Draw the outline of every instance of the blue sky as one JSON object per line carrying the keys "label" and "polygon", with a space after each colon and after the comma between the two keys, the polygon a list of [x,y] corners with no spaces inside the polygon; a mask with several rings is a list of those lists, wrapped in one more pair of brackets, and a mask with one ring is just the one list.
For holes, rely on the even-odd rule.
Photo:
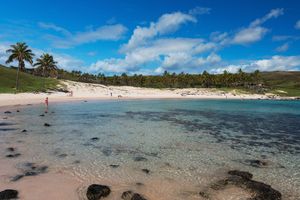
{"label": "blue sky", "polygon": [[246,71],[252,71],[258,69],[262,71],[283,70],[300,70],[300,2],[295,0],[204,0],[150,0],[87,0],[83,1],[33,0],[1,0],[0,25],[0,63],[4,63],[7,58],[5,51],[9,45],[20,41],[25,42],[32,48],[37,57],[46,52],[52,53],[58,62],[59,67],[69,70],[79,70],[92,73],[119,74],[125,72],[131,74],[159,74],[166,70],[172,72],[200,73],[206,70],[212,73],[221,73],[225,70],[234,72],[241,68]]}

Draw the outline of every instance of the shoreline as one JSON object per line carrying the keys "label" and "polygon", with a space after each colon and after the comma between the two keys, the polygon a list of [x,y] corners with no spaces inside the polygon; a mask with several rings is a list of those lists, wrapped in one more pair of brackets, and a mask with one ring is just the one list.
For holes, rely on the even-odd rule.
{"label": "shoreline", "polygon": [[139,87],[123,86],[107,86],[95,84],[83,83],[68,81],[63,82],[66,86],[68,91],[73,91],[74,95],[70,97],[69,93],[58,92],[40,93],[0,94],[0,107],[21,106],[32,104],[43,104],[46,97],[49,97],[50,104],[55,103],[79,101],[92,100],[136,100],[159,99],[209,99],[216,100],[220,99],[237,100],[296,100],[296,97],[281,97],[273,95],[261,94],[238,94],[231,92],[225,92],[210,88],[195,88],[173,89],[140,88]]}

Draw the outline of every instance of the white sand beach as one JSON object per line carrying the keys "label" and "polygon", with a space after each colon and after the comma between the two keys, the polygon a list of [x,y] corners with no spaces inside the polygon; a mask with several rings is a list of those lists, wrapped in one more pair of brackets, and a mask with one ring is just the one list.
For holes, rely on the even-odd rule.
{"label": "white sand beach", "polygon": [[116,99],[147,99],[156,98],[160,99],[165,98],[183,98],[206,99],[262,99],[275,98],[277,99],[281,97],[270,94],[271,95],[255,94],[240,94],[234,91],[232,92],[226,92],[211,88],[196,88],[174,89],[161,89],[147,88],[124,86],[107,86],[99,84],[82,83],[78,82],[68,81],[62,81],[62,84],[65,85],[66,89],[73,92],[73,96],[71,98],[70,93],[51,91],[47,93],[29,93],[7,94],[0,94],[0,107],[7,106],[19,105],[34,104],[43,103],[44,99],[49,96],[49,102],[62,102],[79,100]]}

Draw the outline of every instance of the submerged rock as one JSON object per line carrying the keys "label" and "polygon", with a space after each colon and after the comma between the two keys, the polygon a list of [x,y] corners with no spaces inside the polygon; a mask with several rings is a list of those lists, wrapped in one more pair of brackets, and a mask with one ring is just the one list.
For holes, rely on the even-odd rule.
{"label": "submerged rock", "polygon": [[22,164],[21,168],[22,172],[22,174],[17,175],[13,177],[12,177],[11,181],[17,181],[27,176],[36,176],[42,173],[46,173],[48,169],[48,166],[38,166],[33,163],[28,163],[30,162]]}
{"label": "submerged rock", "polygon": [[60,158],[64,158],[68,156],[67,154],[63,153],[61,154],[59,154],[58,157]]}
{"label": "submerged rock", "polygon": [[143,172],[147,174],[151,173],[150,172],[150,170],[148,169],[142,169]]}
{"label": "submerged rock", "polygon": [[100,139],[98,137],[95,137],[91,138],[91,141],[98,141]]}
{"label": "submerged rock", "polygon": [[121,197],[123,200],[146,200],[143,196],[137,193],[135,193],[131,191],[127,191],[123,192],[123,193]]}
{"label": "submerged rock", "polygon": [[46,115],[42,114],[38,116],[44,117]]}
{"label": "submerged rock", "polygon": [[200,196],[206,199],[209,199],[209,194],[203,191],[200,191],[199,194]]}
{"label": "submerged rock", "polygon": [[134,161],[138,162],[143,161],[148,161],[148,159],[144,157],[140,156],[135,157],[134,158],[133,157]]}
{"label": "submerged rock", "polygon": [[108,186],[102,185],[93,184],[89,186],[87,190],[86,197],[87,195],[88,200],[98,200],[102,198],[103,197],[107,197],[111,192],[110,188]]}
{"label": "submerged rock", "polygon": [[248,200],[281,200],[281,193],[278,191],[272,188],[271,186],[264,183],[253,180],[252,179],[252,174],[248,172],[236,170],[232,170],[227,173],[232,176],[230,176],[213,184],[210,189],[217,190],[221,190],[225,189],[226,186],[231,185],[242,188],[249,191],[254,196]]}
{"label": "submerged rock", "polygon": [[109,166],[113,168],[118,168],[119,166],[120,165],[112,164]]}
{"label": "submerged rock", "polygon": [[15,158],[20,156],[22,154],[18,153],[14,153],[16,154],[9,154],[5,156],[8,158]]}
{"label": "submerged rock", "polygon": [[13,147],[9,147],[8,146],[7,151],[14,152],[15,150],[15,148]]}
{"label": "submerged rock", "polygon": [[251,160],[245,160],[245,163],[253,167],[255,167],[260,168],[269,166],[269,162],[264,160],[260,160],[252,159],[254,160],[249,159]]}
{"label": "submerged rock", "polygon": [[44,123],[44,126],[48,127],[52,126],[50,124],[46,123]]}
{"label": "submerged rock", "polygon": [[144,184],[140,182],[137,182],[136,185],[139,186],[144,186]]}
{"label": "submerged rock", "polygon": [[24,176],[22,173],[21,175],[17,175],[11,178],[11,182],[12,180],[14,182],[19,180],[23,178]]}
{"label": "submerged rock", "polygon": [[252,179],[253,175],[251,173],[237,170],[232,170],[228,172],[228,174],[233,175],[239,176],[245,179]]}
{"label": "submerged rock", "polygon": [[16,112],[20,112],[20,110],[16,110]]}
{"label": "submerged rock", "polygon": [[76,160],[72,163],[74,164],[78,164],[82,161],[79,160]]}
{"label": "submerged rock", "polygon": [[28,130],[24,129],[20,132],[24,133],[27,132],[27,131]]}
{"label": "submerged rock", "polygon": [[3,113],[7,114],[11,114],[13,112],[10,111],[6,111]]}
{"label": "submerged rock", "polygon": [[16,198],[18,198],[18,191],[16,190],[11,189],[7,189],[5,190],[0,192],[0,200],[18,199]]}

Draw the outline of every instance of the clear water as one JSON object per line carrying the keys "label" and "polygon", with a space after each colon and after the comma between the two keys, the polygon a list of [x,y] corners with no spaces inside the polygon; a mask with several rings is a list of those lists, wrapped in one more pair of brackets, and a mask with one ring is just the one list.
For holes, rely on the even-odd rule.
{"label": "clear water", "polygon": [[[197,195],[201,189],[224,176],[229,169],[237,169],[252,172],[255,180],[265,182],[281,192],[285,199],[300,199],[300,101],[222,100],[123,100],[121,101],[96,101],[52,104],[49,113],[44,117],[40,117],[44,108],[40,106],[27,106],[21,109],[20,113],[12,113],[5,122],[16,123],[9,126],[13,130],[5,130],[0,127],[0,144],[4,147],[19,144],[22,148],[22,155],[18,160],[47,164],[50,170],[65,170],[83,182],[78,190],[79,196],[83,199],[85,186],[89,183],[98,182],[114,186],[116,192],[135,187],[135,183],[139,182],[145,184],[143,191],[149,197],[163,196],[163,199],[200,199]],[[249,159],[260,159],[269,162],[268,166],[260,168],[249,165]],[[149,169],[151,173],[145,174],[141,169]],[[23,129],[27,129],[26,135],[19,132]],[[45,122],[50,123],[50,127],[43,127]],[[136,161],[136,159],[141,157],[147,160]],[[114,169],[109,165],[120,165]],[[93,137],[100,138],[93,141]]]}

